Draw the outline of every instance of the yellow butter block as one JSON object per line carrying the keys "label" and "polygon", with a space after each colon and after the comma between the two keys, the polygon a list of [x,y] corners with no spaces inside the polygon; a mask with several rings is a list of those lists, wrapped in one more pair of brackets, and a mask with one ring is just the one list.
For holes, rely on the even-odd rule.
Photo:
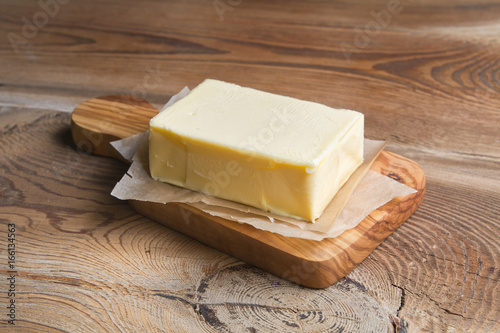
{"label": "yellow butter block", "polygon": [[149,159],[151,175],[154,179],[283,215],[313,221],[318,218],[339,189],[363,161],[364,115],[350,110],[330,108],[324,105],[261,91],[211,79],[207,79],[181,99],[150,120]]}

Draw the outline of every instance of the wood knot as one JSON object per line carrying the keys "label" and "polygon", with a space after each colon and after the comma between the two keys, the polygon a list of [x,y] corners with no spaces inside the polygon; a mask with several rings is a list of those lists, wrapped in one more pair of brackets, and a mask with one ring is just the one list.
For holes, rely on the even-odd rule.
{"label": "wood knot", "polygon": [[390,173],[386,175],[388,176],[388,177],[396,181],[401,182],[402,182],[402,180],[400,176],[394,173]]}

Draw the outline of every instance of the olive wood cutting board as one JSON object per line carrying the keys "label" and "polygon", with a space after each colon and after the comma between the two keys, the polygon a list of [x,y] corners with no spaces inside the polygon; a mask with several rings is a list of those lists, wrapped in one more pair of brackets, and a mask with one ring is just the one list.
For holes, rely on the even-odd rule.
{"label": "olive wood cutting board", "polygon": [[[374,211],[357,226],[335,238],[317,241],[286,237],[232,221],[210,215],[185,203],[171,203],[163,204],[133,200],[128,201],[131,207],[139,213],[221,251],[259,267],[269,272],[308,287],[317,288],[327,287],[342,278],[368,256],[379,244],[396,230],[415,211],[422,201],[425,193],[425,177],[422,168],[415,162],[390,152],[383,151],[372,165],[371,169],[416,189],[417,193],[398,197]],[[147,131],[150,118],[160,112],[144,99],[121,95],[95,98],[81,104],[74,109],[71,120],[72,135],[78,149],[95,154],[112,157],[123,160],[120,154],[111,146],[109,142]]]}

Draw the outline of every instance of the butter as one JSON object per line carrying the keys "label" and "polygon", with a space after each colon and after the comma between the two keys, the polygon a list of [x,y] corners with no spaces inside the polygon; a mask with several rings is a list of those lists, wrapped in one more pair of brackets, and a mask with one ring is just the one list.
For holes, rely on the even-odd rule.
{"label": "butter", "polygon": [[339,189],[363,161],[364,114],[349,110],[331,108],[324,105],[260,91],[220,81],[207,79],[181,99],[150,120],[149,154],[150,173],[154,179],[279,214],[299,218],[312,222],[318,218]]}

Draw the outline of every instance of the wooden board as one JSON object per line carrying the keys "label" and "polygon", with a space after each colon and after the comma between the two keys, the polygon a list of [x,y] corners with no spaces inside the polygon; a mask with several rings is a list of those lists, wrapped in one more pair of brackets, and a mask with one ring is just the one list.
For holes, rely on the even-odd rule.
{"label": "wooden board", "polygon": [[[423,199],[425,191],[425,177],[422,168],[413,161],[384,150],[370,168],[418,190],[415,194],[396,198],[373,212],[356,227],[335,238],[316,241],[285,237],[207,214],[187,204],[172,203],[162,204],[130,200],[130,205],[139,213],[222,251],[279,276],[311,288],[322,288],[331,285],[347,274],[370,254],[380,243],[397,229],[418,207]],[[159,112],[144,99],[120,95],[95,98],[81,104],[73,110],[71,123],[73,138],[78,148],[86,152],[122,159],[110,145],[110,141],[130,136],[147,130],[149,119]]]}

